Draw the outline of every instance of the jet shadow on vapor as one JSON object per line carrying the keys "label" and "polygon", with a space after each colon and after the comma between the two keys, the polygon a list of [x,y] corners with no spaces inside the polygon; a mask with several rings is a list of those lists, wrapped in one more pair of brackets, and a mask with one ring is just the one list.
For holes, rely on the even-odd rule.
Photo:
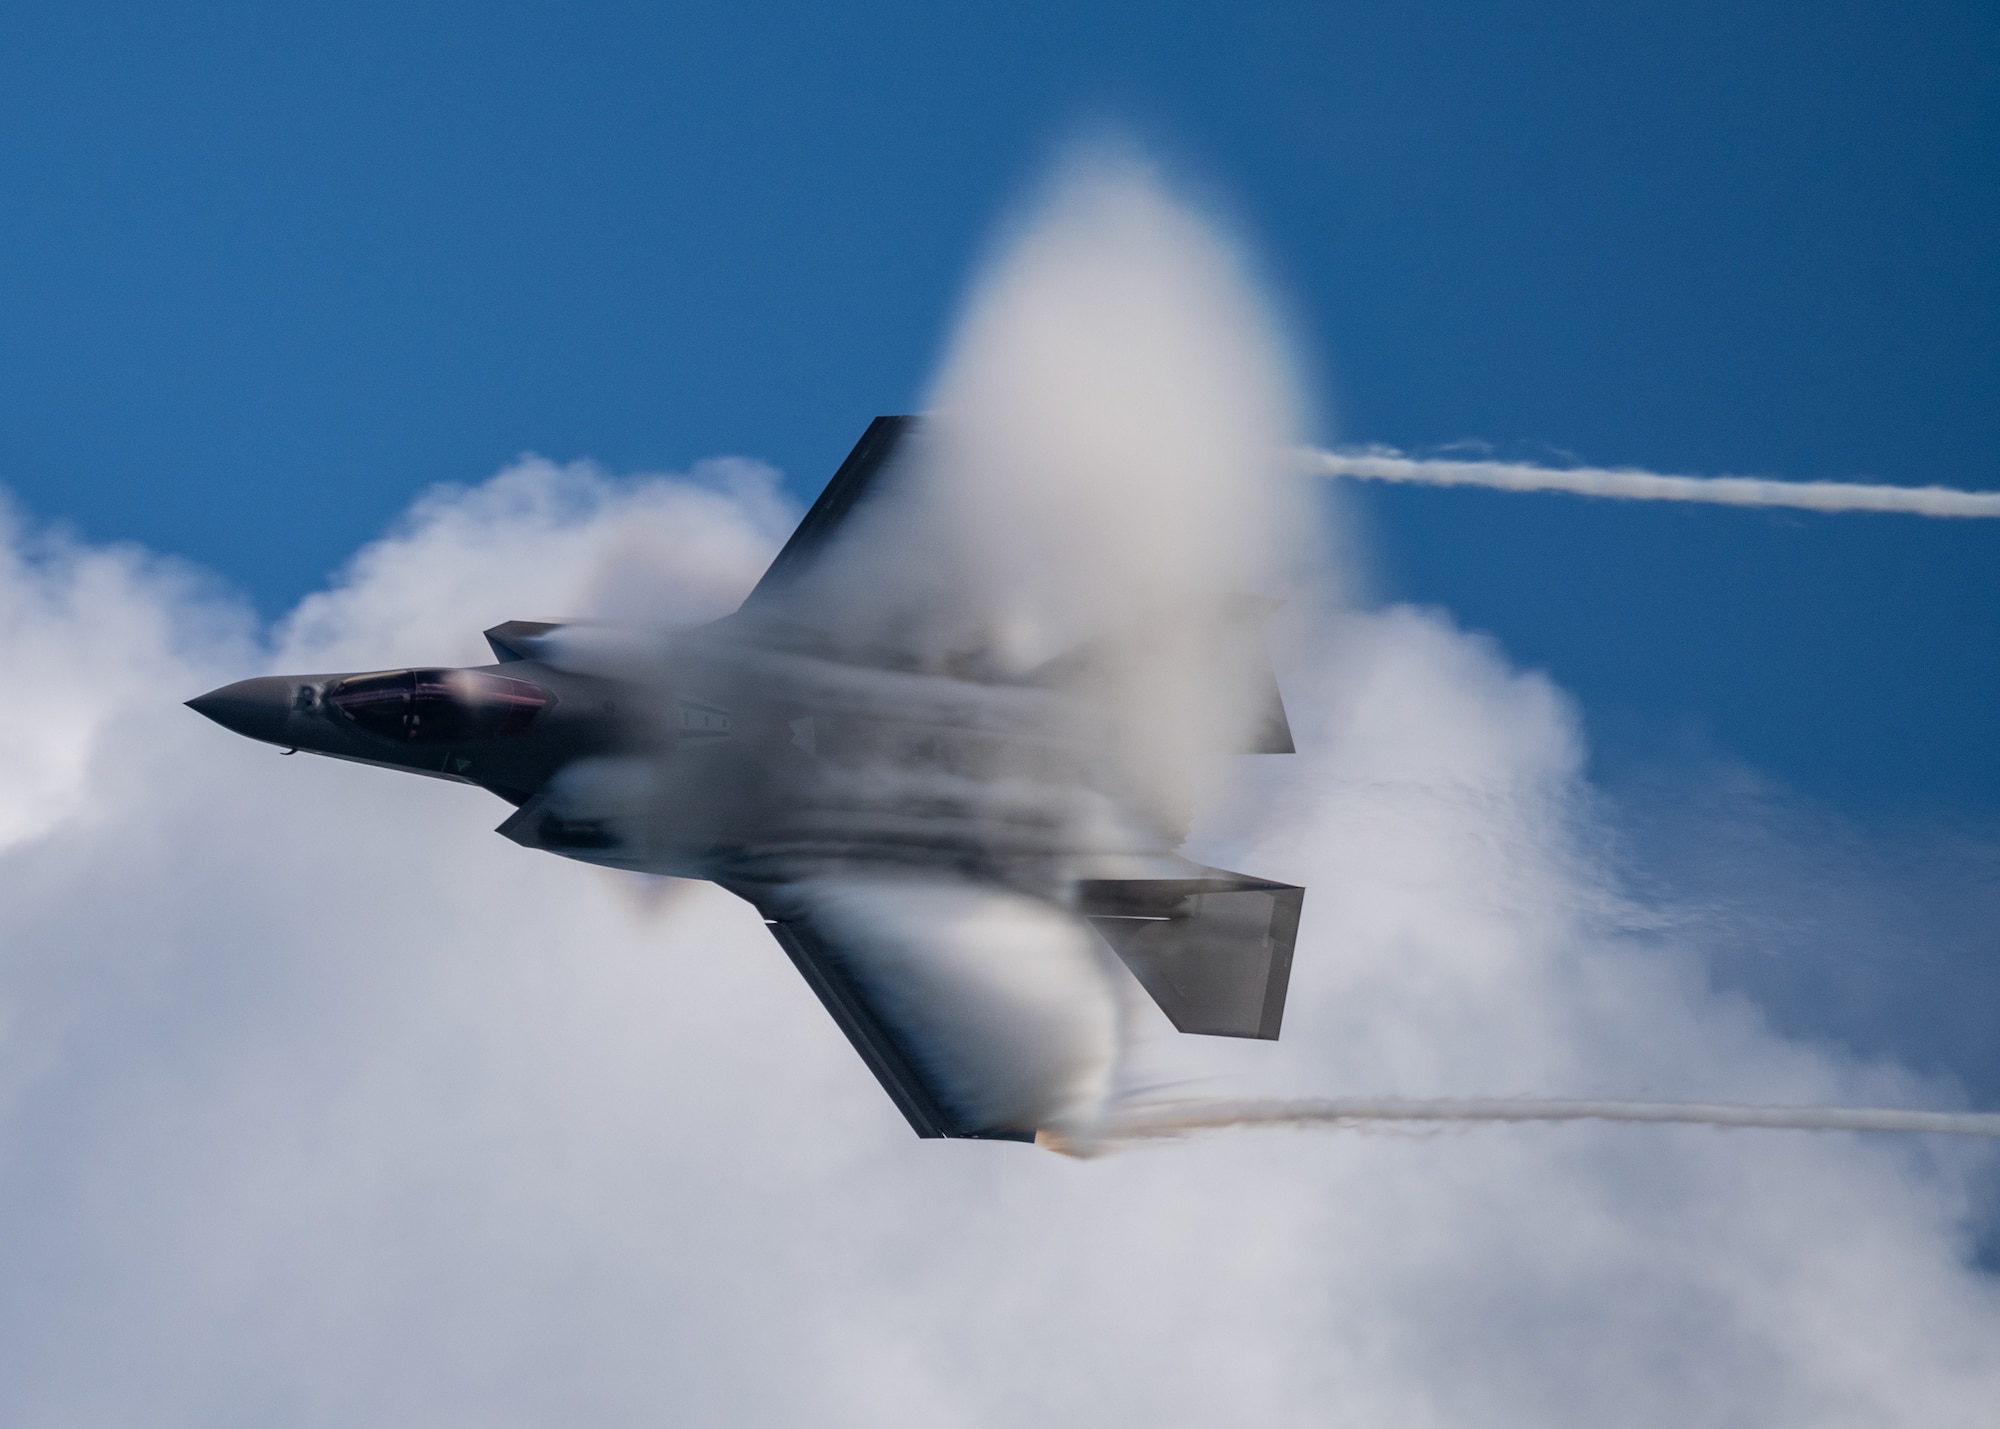
{"label": "jet shadow on vapor", "polygon": [[[1182,832],[1132,815],[1086,747],[1092,704],[1088,648],[1013,681],[935,673],[879,649],[862,656],[827,634],[798,590],[857,512],[901,477],[895,457],[918,419],[877,417],[737,613],[691,631],[635,632],[584,623],[510,621],[485,633],[497,661],[489,666],[249,678],[187,702],[233,732],[284,747],[481,786],[517,806],[498,831],[525,846],[608,867],[712,880],[749,901],[919,1136],[1032,1140],[1036,1127],[980,1113],[927,1055],[924,1008],[876,974],[853,922],[826,917],[807,890],[841,878],[934,880],[1033,899],[1063,918],[1086,920],[1181,1032],[1268,1039],[1279,1036],[1303,889],[1200,865],[1176,853]],[[1292,740],[1258,625],[1263,606],[1238,598],[1218,626],[1237,675],[1254,683],[1265,713],[1247,752],[1290,753]]]}

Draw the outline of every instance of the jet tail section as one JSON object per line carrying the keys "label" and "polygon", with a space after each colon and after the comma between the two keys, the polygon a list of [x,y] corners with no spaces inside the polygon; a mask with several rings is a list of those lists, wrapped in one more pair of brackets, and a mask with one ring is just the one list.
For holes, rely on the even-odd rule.
{"label": "jet tail section", "polygon": [[1180,1032],[1271,1040],[1279,1037],[1304,889],[1211,868],[1198,878],[1093,880],[1078,885],[1078,911],[1087,917]]}

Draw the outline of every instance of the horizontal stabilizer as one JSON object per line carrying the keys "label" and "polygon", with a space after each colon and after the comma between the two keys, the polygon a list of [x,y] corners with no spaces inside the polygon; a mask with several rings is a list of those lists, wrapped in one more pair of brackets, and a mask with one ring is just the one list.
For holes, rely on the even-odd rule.
{"label": "horizontal stabilizer", "polygon": [[1202,878],[1097,880],[1080,883],[1078,910],[1087,917],[1180,1032],[1272,1040],[1279,1037],[1304,889],[1219,870],[1207,870]]}

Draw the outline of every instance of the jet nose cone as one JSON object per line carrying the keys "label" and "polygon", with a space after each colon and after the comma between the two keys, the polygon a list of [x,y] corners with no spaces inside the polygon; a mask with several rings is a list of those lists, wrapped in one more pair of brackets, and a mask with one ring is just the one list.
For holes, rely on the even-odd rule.
{"label": "jet nose cone", "polygon": [[232,731],[251,738],[274,743],[284,743],[292,699],[292,682],[282,677],[259,677],[229,684],[186,702],[188,707]]}

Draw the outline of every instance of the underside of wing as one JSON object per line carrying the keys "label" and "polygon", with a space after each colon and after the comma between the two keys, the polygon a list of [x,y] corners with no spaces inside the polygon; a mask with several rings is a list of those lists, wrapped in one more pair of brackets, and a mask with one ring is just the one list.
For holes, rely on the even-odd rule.
{"label": "underside of wing", "polygon": [[1075,1127],[1095,1117],[1108,1090],[1117,1037],[1117,999],[1098,940],[1083,921],[1043,902],[980,882],[892,876],[794,879],[781,884],[727,884],[758,907],[778,942],[919,1137],[1032,1140],[1037,1129]]}
{"label": "underside of wing", "polygon": [[892,1031],[857,984],[846,956],[808,920],[767,921],[773,936],[917,1135],[924,1138],[964,1138],[1033,1141],[1032,1129],[980,1129],[946,1106],[933,1080],[921,1072],[904,1039]]}

